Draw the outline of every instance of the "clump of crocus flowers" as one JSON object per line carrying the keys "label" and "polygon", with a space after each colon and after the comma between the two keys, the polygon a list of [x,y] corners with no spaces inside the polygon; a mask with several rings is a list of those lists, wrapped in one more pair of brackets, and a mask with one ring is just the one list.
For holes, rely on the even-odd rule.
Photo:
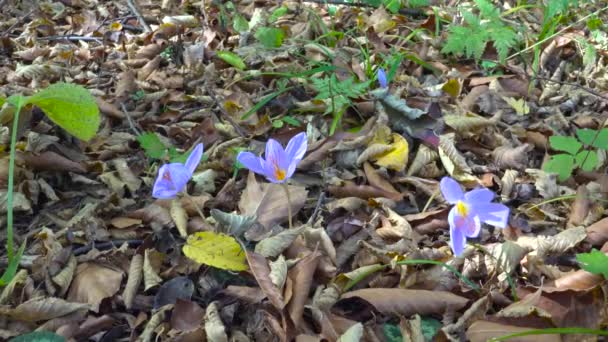
{"label": "clump of crocus flowers", "polygon": [[509,214],[509,208],[503,204],[491,202],[496,195],[490,190],[485,188],[478,188],[465,193],[462,190],[459,184],[453,179],[449,177],[444,177],[440,183],[440,189],[446,201],[455,206],[449,211],[448,220],[450,228],[450,245],[456,256],[460,255],[464,250],[466,244],[467,238],[473,238],[478,236],[480,232],[482,222],[491,225],[504,229],[507,225]]}
{"label": "clump of crocus flowers", "polygon": [[184,164],[180,163],[171,163],[163,165],[159,170],[158,175],[153,187],[153,197],[160,199],[170,199],[176,197],[178,193],[182,192],[185,188],[188,181],[192,178],[193,174],[201,160],[203,152],[203,144],[199,143],[192,151]]}

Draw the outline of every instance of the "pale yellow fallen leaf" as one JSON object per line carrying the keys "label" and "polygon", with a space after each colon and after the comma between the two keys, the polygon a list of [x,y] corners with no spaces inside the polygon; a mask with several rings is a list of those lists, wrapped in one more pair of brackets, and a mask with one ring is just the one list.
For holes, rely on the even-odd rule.
{"label": "pale yellow fallen leaf", "polygon": [[391,144],[392,150],[377,156],[375,163],[379,166],[385,167],[392,170],[399,171],[403,171],[407,165],[409,152],[409,145],[406,139],[402,136],[398,134],[394,133],[392,135],[393,141]]}

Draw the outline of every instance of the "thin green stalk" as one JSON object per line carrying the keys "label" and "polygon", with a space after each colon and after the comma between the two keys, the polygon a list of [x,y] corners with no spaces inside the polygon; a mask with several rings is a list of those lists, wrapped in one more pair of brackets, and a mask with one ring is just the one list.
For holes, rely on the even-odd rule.
{"label": "thin green stalk", "polygon": [[14,200],[13,196],[14,184],[14,172],[16,153],[16,145],[19,117],[22,101],[19,101],[16,107],[13,119],[13,125],[11,133],[11,139],[8,176],[7,199],[7,252],[9,261],[13,259],[14,254],[13,243],[14,243],[13,220],[13,204]]}
{"label": "thin green stalk", "polygon": [[281,184],[286,194],[287,199],[288,211],[288,220],[289,228],[292,229],[293,229],[292,218],[292,213],[291,200],[289,192],[287,183],[283,183]]}
{"label": "thin green stalk", "polygon": [[498,337],[492,338],[488,341],[496,342],[499,341],[503,341],[518,337],[534,335],[561,334],[584,334],[597,335],[608,336],[608,331],[604,330],[597,330],[585,328],[573,327],[568,328],[555,328],[539,329],[529,330],[511,334],[505,335]]}

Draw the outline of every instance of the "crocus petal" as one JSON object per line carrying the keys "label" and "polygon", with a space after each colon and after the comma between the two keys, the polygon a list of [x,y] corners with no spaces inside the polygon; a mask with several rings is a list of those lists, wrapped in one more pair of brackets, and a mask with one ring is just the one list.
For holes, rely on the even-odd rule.
{"label": "crocus petal", "polygon": [[479,188],[468,192],[464,194],[465,201],[474,205],[478,203],[489,203],[494,199],[495,195],[491,190],[484,188]]}
{"label": "crocus petal", "polygon": [[451,204],[454,204],[463,199],[463,192],[459,184],[453,179],[449,177],[443,177],[440,183],[440,188],[443,196],[446,201]]}
{"label": "crocus petal", "polygon": [[290,163],[291,164],[295,162],[296,163],[303,159],[305,153],[307,149],[307,134],[303,132],[298,134],[291,138],[285,150],[286,156]]}
{"label": "crocus petal", "polygon": [[189,174],[193,174],[201,160],[203,152],[203,145],[204,144],[200,143],[196,145],[196,146],[192,151],[186,161],[185,165],[186,169],[191,173]]}
{"label": "crocus petal", "polygon": [[483,204],[475,204],[475,212],[481,222],[495,226],[501,228],[505,228],[507,225],[509,214],[509,208],[503,204],[495,203],[487,203]]}
{"label": "crocus petal", "polygon": [[471,215],[466,216],[468,217],[463,218],[462,228],[461,230],[465,236],[469,238],[473,238],[478,237],[481,230],[481,224],[480,219],[477,215],[473,216]]}
{"label": "crocus petal", "polygon": [[[286,157],[285,152],[282,147],[280,143],[273,139],[269,139],[266,146],[265,158],[265,162],[264,169],[265,167],[266,176],[271,182],[280,183],[284,182],[287,178],[286,176],[289,165],[289,161]],[[279,172],[283,172],[283,178],[277,177],[279,176]]]}
{"label": "crocus petal", "polygon": [[253,153],[249,152],[240,152],[237,157],[237,161],[241,163],[245,167],[255,173],[262,175],[266,175],[266,171],[264,167],[264,161],[262,158],[256,157]]}
{"label": "crocus petal", "polygon": [[456,209],[452,208],[449,213],[448,218],[449,223],[450,227],[450,245],[455,255],[457,256],[461,255],[464,249],[466,242],[466,237],[457,222],[463,219],[462,217],[457,217]]}
{"label": "crocus petal", "polygon": [[387,88],[388,83],[386,74],[383,68],[379,68],[377,72],[377,77],[379,84],[382,88]]}
{"label": "crocus petal", "polygon": [[191,176],[191,174],[187,168],[181,163],[172,163],[161,166],[157,178],[153,187],[153,197],[160,199],[167,199],[174,198],[185,187]]}

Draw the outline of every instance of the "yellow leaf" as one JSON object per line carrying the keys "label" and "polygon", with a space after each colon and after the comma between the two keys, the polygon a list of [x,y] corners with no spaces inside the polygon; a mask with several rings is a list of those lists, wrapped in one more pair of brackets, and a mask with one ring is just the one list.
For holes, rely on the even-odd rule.
{"label": "yellow leaf", "polygon": [[442,90],[452,97],[455,98],[460,94],[461,90],[460,84],[458,80],[456,79],[450,79],[442,86]]}
{"label": "yellow leaf", "polygon": [[518,115],[522,116],[530,113],[530,109],[527,103],[523,98],[519,99],[520,100],[510,97],[504,97],[503,95],[503,100],[508,104],[515,110]]}
{"label": "yellow leaf", "polygon": [[390,145],[393,149],[377,156],[376,163],[379,166],[385,167],[392,170],[399,171],[403,171],[407,164],[408,160],[409,149],[409,145],[406,139],[402,136],[398,134],[394,133],[392,135],[393,141]]}
{"label": "yellow leaf", "polygon": [[236,271],[243,271],[248,269],[245,254],[240,245],[235,239],[227,235],[220,233],[216,233],[208,231],[204,231],[193,234],[189,236],[186,243],[183,248],[184,254],[189,258],[197,262],[222,269]]}

